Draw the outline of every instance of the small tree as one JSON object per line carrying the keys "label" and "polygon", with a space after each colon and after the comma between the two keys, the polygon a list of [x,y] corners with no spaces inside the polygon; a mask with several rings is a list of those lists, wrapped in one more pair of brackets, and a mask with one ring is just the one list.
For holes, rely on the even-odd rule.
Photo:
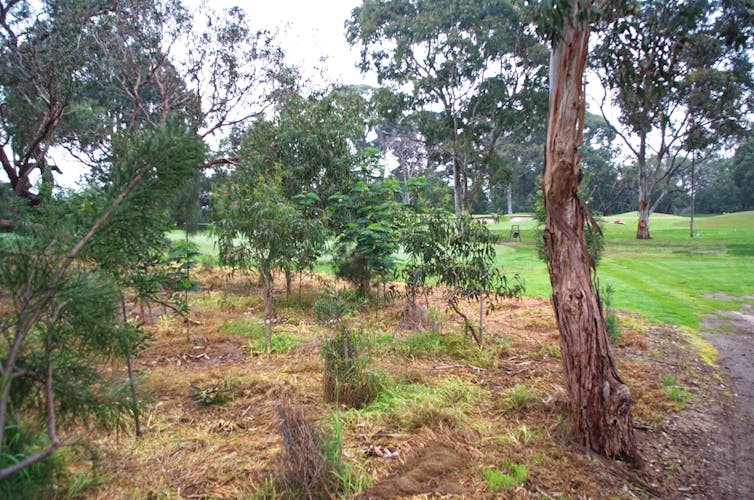
{"label": "small tree", "polygon": [[254,268],[259,272],[263,287],[264,316],[267,351],[271,350],[271,324],[274,318],[272,298],[274,271],[289,265],[296,248],[302,248],[300,241],[317,231],[322,221],[308,217],[291,202],[283,198],[277,179],[251,178],[244,169],[239,169],[233,179],[224,185],[222,190],[216,194],[217,210],[213,229],[217,238],[221,262],[234,268],[249,269]]}
{"label": "small tree", "polygon": [[[485,301],[489,304],[498,298],[518,296],[523,290],[523,284],[515,276],[513,284],[495,265],[495,239],[486,226],[473,220],[470,216],[455,217],[443,212],[433,212],[420,217],[408,227],[404,239],[404,247],[409,256],[404,272],[410,304],[414,304],[417,293],[424,289],[434,280],[437,284],[446,286],[445,296],[448,306],[463,319],[465,329],[480,346],[483,342],[483,319],[485,311]],[[460,300],[476,300],[479,306],[479,329],[475,329],[470,319],[460,308]]]}
{"label": "small tree", "polygon": [[403,206],[397,197],[401,188],[398,180],[383,178],[381,169],[377,165],[378,159],[377,150],[368,148],[361,154],[361,179],[356,182],[348,193],[331,195],[328,216],[336,236],[334,260],[337,275],[357,285],[361,296],[367,296],[373,276],[385,278],[396,269],[394,255],[398,247],[400,235],[400,216]]}
{"label": "small tree", "polygon": [[[103,361],[116,357],[133,355],[144,340],[143,332],[120,320],[119,309],[123,284],[116,273],[106,270],[107,262],[121,264],[133,261],[137,243],[149,238],[138,217],[164,210],[161,201],[168,200],[195,168],[203,162],[203,146],[198,137],[172,119],[163,126],[128,133],[113,148],[114,156],[100,166],[98,177],[86,192],[78,196],[54,195],[32,211],[19,214],[13,234],[0,240],[0,294],[9,299],[10,307],[0,312],[0,332],[5,348],[0,351],[0,458],[0,480],[41,461],[53,454],[66,440],[58,434],[61,428],[75,429],[77,424],[92,422],[103,425],[120,425],[124,413],[135,408],[136,402],[122,395],[117,379],[109,379],[100,372]],[[19,457],[6,454],[13,435],[44,436],[41,447],[29,446]]]}
{"label": "small tree", "polygon": [[288,292],[290,287],[289,270],[295,270],[299,275],[299,300],[301,300],[301,276],[304,271],[313,271],[317,260],[323,252],[326,242],[327,231],[323,223],[317,223],[313,221],[321,221],[322,211],[320,207],[320,198],[314,193],[302,193],[292,197],[292,201],[302,213],[311,223],[302,225],[301,229],[307,233],[301,235],[290,249],[290,261],[285,267]]}

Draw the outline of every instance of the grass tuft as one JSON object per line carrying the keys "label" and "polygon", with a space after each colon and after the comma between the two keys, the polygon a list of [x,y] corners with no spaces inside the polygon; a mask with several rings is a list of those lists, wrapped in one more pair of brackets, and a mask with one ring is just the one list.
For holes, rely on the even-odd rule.
{"label": "grass tuft", "polygon": [[374,399],[377,394],[380,384],[379,378],[377,374],[369,370],[370,361],[365,348],[365,339],[360,333],[354,332],[345,327],[341,327],[333,336],[328,339],[323,340],[320,349],[324,364],[324,399],[328,402],[333,402],[355,408],[360,408]]}
{"label": "grass tuft", "polygon": [[488,489],[491,493],[495,493],[502,488],[508,489],[514,487],[524,484],[528,478],[529,472],[527,468],[524,464],[517,463],[512,461],[506,460],[504,463],[505,472],[493,467],[483,468],[483,476],[487,483]]}
{"label": "grass tuft", "polygon": [[688,390],[688,389],[678,384],[674,376],[670,374],[665,374],[660,379],[664,392],[675,405],[676,412],[684,408],[687,403],[691,400],[691,395]]}
{"label": "grass tuft", "polygon": [[[286,354],[294,348],[301,344],[301,340],[296,336],[285,333],[282,333],[271,336],[270,354]],[[267,353],[267,347],[266,340],[263,336],[262,338],[257,338],[248,342],[246,349],[249,356],[254,356]]]}
{"label": "grass tuft", "polygon": [[523,384],[517,384],[505,392],[499,404],[500,410],[504,412],[519,412],[531,406],[539,401],[538,395]]}

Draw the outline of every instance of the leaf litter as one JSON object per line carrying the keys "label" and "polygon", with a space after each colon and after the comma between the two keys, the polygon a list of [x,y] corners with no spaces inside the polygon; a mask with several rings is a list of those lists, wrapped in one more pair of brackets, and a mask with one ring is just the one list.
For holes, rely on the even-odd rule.
{"label": "leaf litter", "polygon": [[[592,456],[568,438],[558,336],[551,308],[546,299],[526,298],[507,300],[485,318],[486,350],[471,357],[442,354],[431,356],[416,355],[374,343],[373,365],[401,387],[426,387],[434,391],[457,391],[461,402],[465,392],[479,389],[473,399],[443,408],[424,407],[419,399],[396,410],[394,415],[364,410],[343,412],[343,457],[369,478],[371,486],[362,492],[363,498],[414,497],[493,498],[481,471],[512,461],[525,465],[529,472],[525,483],[502,494],[515,498],[595,497],[725,497],[732,493],[724,468],[714,461],[725,453],[715,441],[720,416],[727,411],[728,388],[716,369],[704,364],[681,330],[644,324],[639,318],[624,316],[622,337],[612,352],[636,402],[634,409],[637,437],[644,464],[640,470]],[[335,407],[322,403],[322,368],[317,341],[328,331],[315,323],[310,311],[287,306],[282,284],[277,285],[281,314],[298,318],[296,324],[275,325],[276,330],[299,334],[305,348],[295,348],[285,354],[251,356],[244,349],[249,339],[219,330],[229,321],[261,319],[255,289],[245,277],[225,278],[223,270],[204,269],[199,274],[204,289],[191,295],[192,315],[200,324],[192,325],[188,338],[183,321],[154,313],[144,319],[154,338],[135,363],[145,404],[142,438],[126,433],[91,433],[77,445],[78,459],[71,468],[109,478],[84,494],[92,498],[179,497],[241,498],[255,495],[278,473],[282,441],[276,409],[282,399],[301,406],[312,421],[328,422]],[[351,323],[375,338],[404,339],[416,333],[401,328],[403,303],[395,300],[376,311],[372,305],[356,314]],[[426,300],[440,317],[436,322],[443,336],[460,335],[464,327],[445,309],[439,292]],[[673,373],[691,392],[691,401],[682,409],[677,408],[659,383],[665,373]],[[204,405],[193,399],[191,387],[210,388],[225,384],[232,388],[225,403]],[[303,294],[312,298],[320,284],[320,279],[305,279]],[[465,304],[471,318],[478,305]],[[521,397],[521,405],[511,405],[509,398]]]}

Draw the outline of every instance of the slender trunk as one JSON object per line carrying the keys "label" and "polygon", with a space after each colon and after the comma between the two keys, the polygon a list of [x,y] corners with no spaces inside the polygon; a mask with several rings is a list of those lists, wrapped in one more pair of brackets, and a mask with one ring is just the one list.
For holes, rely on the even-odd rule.
{"label": "slender trunk", "polygon": [[302,301],[302,271],[299,271],[298,275],[299,279],[298,288],[298,299],[300,305]]}
{"label": "slender trunk", "polygon": [[264,319],[265,329],[266,349],[268,355],[271,351],[271,337],[272,331],[271,327],[272,321],[272,277],[270,272],[262,269],[260,273],[263,279],[263,292],[264,312],[265,312]]}
{"label": "slender trunk", "polygon": [[484,307],[484,296],[480,296],[479,301],[479,327],[478,336],[480,346],[483,342],[483,329]]}
{"label": "slender trunk", "polygon": [[[141,436],[140,419],[138,406],[138,402],[133,374],[130,352],[129,349],[126,349],[125,356],[132,407],[132,413],[134,420],[136,437]],[[123,323],[127,323],[127,315],[125,302],[125,298],[122,292],[120,293]]]}
{"label": "slender trunk", "polygon": [[[188,293],[188,288],[190,281],[190,268],[188,260],[189,260],[189,231],[188,208],[185,218],[185,263],[186,273],[184,287],[184,302],[187,313],[188,311],[189,304]],[[186,340],[189,341],[190,337],[190,327],[191,323],[186,317]]]}
{"label": "slender trunk", "polygon": [[408,162],[404,157],[403,148],[401,148],[401,151],[399,163],[401,167],[403,176],[403,184],[404,188],[402,191],[402,199],[405,204],[409,204],[411,201],[410,191],[407,188],[410,177],[410,174]]}
{"label": "slender trunk", "polygon": [[[454,202],[455,216],[460,217],[464,212],[464,196],[465,196],[463,180],[462,163],[458,149],[457,151],[458,145],[457,143],[458,139],[457,133],[458,127],[457,118],[453,115],[453,149],[452,153],[453,159],[453,180]],[[452,110],[446,109],[446,113],[453,114]]]}
{"label": "slender trunk", "polygon": [[454,200],[455,216],[460,217],[464,212],[463,190],[461,171],[461,161],[454,152],[453,159],[453,180]]}
{"label": "slender trunk", "polygon": [[292,273],[290,269],[286,268],[284,271],[285,276],[286,290],[286,298],[290,297],[292,286]]}
{"label": "slender trunk", "polygon": [[639,155],[637,161],[639,172],[639,199],[637,233],[636,238],[644,240],[650,239],[649,226],[649,217],[650,213],[648,177],[646,161],[646,134],[642,134],[640,138]]}
{"label": "slender trunk", "polygon": [[693,238],[694,236],[694,227],[695,205],[695,156],[692,156],[691,171],[691,192],[690,221],[690,237]]}
{"label": "slender trunk", "polygon": [[[588,50],[589,26],[586,20],[565,24],[561,40],[551,55],[550,76],[550,99],[543,179],[543,187],[547,217],[544,241],[547,250],[548,266],[552,288],[552,301],[560,334],[564,377],[568,388],[571,428],[575,438],[584,446],[603,455],[633,461],[638,460],[630,408],[634,403],[627,388],[616,371],[610,351],[603,313],[590,274],[592,263],[584,240],[584,212],[577,193],[581,177],[578,148],[582,145],[585,108],[583,76]],[[572,0],[573,9],[577,9],[577,2]]]}
{"label": "slender trunk", "polygon": [[508,215],[512,215],[513,211],[512,198],[512,187],[510,183],[507,187],[507,194],[506,192],[507,200],[507,213]]}

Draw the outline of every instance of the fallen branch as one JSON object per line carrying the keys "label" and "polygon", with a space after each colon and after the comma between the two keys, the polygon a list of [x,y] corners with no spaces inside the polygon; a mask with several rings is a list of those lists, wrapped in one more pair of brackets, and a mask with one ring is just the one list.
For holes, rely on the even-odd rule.
{"label": "fallen branch", "polygon": [[437,366],[433,367],[433,369],[438,370],[442,370],[456,368],[466,368],[474,370],[478,372],[486,370],[483,368],[468,364],[469,365],[459,364],[453,364],[451,365],[445,365]]}

